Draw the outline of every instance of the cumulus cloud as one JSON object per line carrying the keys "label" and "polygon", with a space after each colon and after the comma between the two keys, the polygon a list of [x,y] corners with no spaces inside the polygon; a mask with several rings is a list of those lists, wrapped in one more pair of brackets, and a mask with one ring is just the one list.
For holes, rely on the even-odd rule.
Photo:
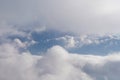
{"label": "cumulus cloud", "polygon": [[65,45],[64,47],[69,48],[75,47],[77,43],[77,42],[74,38],[73,36],[65,35],[65,36],[57,38],[54,39],[58,41],[62,41],[66,44]]}
{"label": "cumulus cloud", "polygon": [[[11,45],[11,43],[8,43],[0,45],[0,80],[119,80],[120,68],[119,70],[120,64],[120,53],[115,53],[104,56],[85,55],[77,54],[73,54],[68,52],[63,48],[59,46],[55,46],[47,50],[47,52],[43,54],[39,55],[32,55],[30,52],[26,51],[19,51],[19,47],[15,46],[20,44],[15,43]],[[20,47],[22,43],[21,41],[20,45]],[[18,42],[20,42],[19,40]]]}
{"label": "cumulus cloud", "polygon": [[98,45],[102,43],[106,43],[107,41],[114,40],[119,40],[120,39],[118,34],[118,36],[113,34],[108,34],[110,35],[106,34],[108,35],[79,35],[81,36],[76,35],[72,36],[73,35],[67,35],[60,37],[54,39],[57,41],[62,41],[64,44],[64,46],[67,50],[67,48],[71,49],[69,48],[77,48],[80,47],[78,48],[85,46],[93,44],[97,44],[95,45],[99,44]]}

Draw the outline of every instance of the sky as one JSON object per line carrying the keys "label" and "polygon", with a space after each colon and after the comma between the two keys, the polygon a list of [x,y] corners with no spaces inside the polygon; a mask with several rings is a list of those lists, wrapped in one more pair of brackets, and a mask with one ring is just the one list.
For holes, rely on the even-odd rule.
{"label": "sky", "polygon": [[120,0],[0,0],[0,80],[119,80],[120,78],[120,68],[119,70],[120,64],[120,25],[119,21],[120,21]]}

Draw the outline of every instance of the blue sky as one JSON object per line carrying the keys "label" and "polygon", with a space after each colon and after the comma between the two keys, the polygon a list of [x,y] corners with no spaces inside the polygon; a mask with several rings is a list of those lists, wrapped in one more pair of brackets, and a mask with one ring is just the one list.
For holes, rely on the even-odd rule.
{"label": "blue sky", "polygon": [[0,0],[0,80],[119,80],[120,78],[120,68],[119,70],[120,64],[120,21],[120,0]]}
{"label": "blue sky", "polygon": [[[72,53],[85,54],[101,55],[105,55],[110,54],[114,52],[118,52],[120,51],[119,44],[120,46],[120,42],[119,39],[120,41],[119,35],[111,35],[113,34],[101,36],[99,35],[96,36],[92,35],[86,35],[84,38],[84,40],[80,39],[83,37],[81,36],[73,34],[75,33],[66,32],[62,32],[54,30],[44,30],[46,31],[38,32],[33,32],[31,33],[31,37],[36,43],[27,47],[27,48],[31,53],[37,55],[35,54],[40,54],[47,51],[50,48],[56,45],[62,46],[63,47],[67,50]],[[10,36],[7,38],[13,40],[17,38],[21,40],[23,42],[28,41],[30,40],[25,37],[19,36],[15,35],[17,36]],[[71,46],[68,44],[72,44],[69,41],[70,40],[72,40],[72,37],[74,42],[72,47],[72,45]],[[70,46],[67,46],[68,45]]]}

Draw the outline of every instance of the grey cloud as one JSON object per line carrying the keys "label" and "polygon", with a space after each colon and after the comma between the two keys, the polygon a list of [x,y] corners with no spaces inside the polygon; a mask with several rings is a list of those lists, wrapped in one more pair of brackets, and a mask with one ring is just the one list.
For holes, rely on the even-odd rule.
{"label": "grey cloud", "polygon": [[116,0],[112,1],[107,0],[103,0],[99,1],[99,0],[96,1],[92,0],[93,1],[86,0],[82,1],[82,0],[44,0],[22,0],[18,1],[14,0],[8,1],[10,0],[1,0],[0,3],[0,13],[1,11],[0,17],[0,21],[4,21],[11,24],[17,24],[22,25],[29,24],[32,22],[38,21],[41,25],[45,26],[48,28],[56,29],[64,31],[71,31],[77,33],[83,34],[85,33],[87,34],[92,33],[96,34],[97,33],[119,33],[119,26],[120,14],[119,16],[120,10],[119,5],[120,1]]}

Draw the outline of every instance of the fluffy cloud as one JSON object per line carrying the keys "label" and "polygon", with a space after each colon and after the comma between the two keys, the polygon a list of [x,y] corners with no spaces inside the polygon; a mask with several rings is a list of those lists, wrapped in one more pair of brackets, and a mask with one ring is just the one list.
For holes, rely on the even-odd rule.
{"label": "fluffy cloud", "polygon": [[[114,53],[109,55],[103,56],[86,55],[74,54],[67,52],[66,50],[59,46],[55,46],[49,49],[48,50],[46,53],[39,55],[32,55],[30,52],[26,51],[19,51],[19,48],[17,43],[15,42],[14,44],[10,43],[2,44],[0,46],[0,80],[40,80],[119,80],[120,68],[119,70],[120,64],[120,54],[118,53]],[[21,44],[25,44],[21,42],[20,45],[21,48]]]}
{"label": "fluffy cloud", "polygon": [[64,43],[64,47],[67,49],[68,48],[75,48],[78,47],[76,48],[80,47],[79,48],[83,46],[91,45],[92,44],[97,44],[95,45],[99,44],[98,45],[102,43],[106,43],[107,41],[114,40],[119,40],[119,38],[120,40],[119,35],[109,34],[110,35],[106,34],[108,35],[80,35],[82,36],[74,35],[75,36],[71,35],[67,35],[60,37],[54,39],[57,41],[62,41]]}

